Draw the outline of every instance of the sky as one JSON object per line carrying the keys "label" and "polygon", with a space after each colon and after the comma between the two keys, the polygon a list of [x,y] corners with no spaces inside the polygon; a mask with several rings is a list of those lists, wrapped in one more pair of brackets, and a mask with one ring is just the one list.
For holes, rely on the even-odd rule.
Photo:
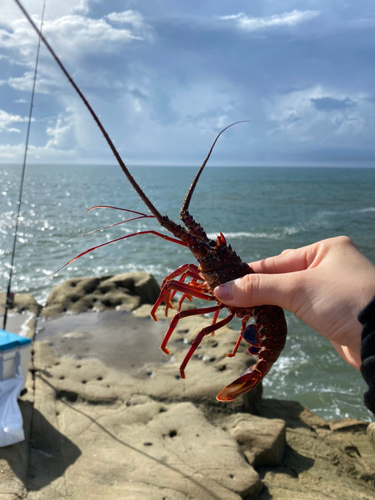
{"label": "sky", "polygon": [[[251,120],[231,128],[221,136],[210,161],[213,166],[375,166],[375,2],[346,0],[210,0],[63,0],[47,0],[43,32],[95,110],[128,165],[200,165],[219,131],[230,123],[240,120]],[[41,48],[28,155],[29,161],[35,163],[115,163],[113,156],[91,117],[46,49]],[[38,38],[12,0],[0,0],[0,163],[22,163]],[[24,5],[39,25],[44,0],[24,0]]]}

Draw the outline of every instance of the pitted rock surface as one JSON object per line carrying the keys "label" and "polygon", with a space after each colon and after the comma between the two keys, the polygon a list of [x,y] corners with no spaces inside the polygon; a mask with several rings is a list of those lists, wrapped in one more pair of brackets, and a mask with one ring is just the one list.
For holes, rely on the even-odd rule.
{"label": "pitted rock surface", "polygon": [[[351,419],[327,422],[296,402],[261,399],[261,386],[240,398],[233,404],[223,404],[215,401],[215,395],[254,361],[242,346],[234,359],[224,356],[233,349],[237,333],[228,326],[205,338],[186,368],[186,381],[179,378],[179,367],[193,338],[211,320],[201,316],[193,316],[180,322],[169,342],[171,356],[160,362],[141,360],[145,341],[140,335],[140,349],[134,361],[141,366],[135,377],[124,366],[117,370],[97,358],[78,359],[72,351],[69,356],[58,357],[50,341],[35,341],[27,394],[20,399],[26,437],[24,442],[0,450],[0,498],[5,500],[112,499],[142,500],[148,498],[159,500],[223,499],[282,500],[373,499],[375,486],[374,431],[372,424]],[[139,318],[148,316],[157,289],[153,291],[152,278],[131,277],[118,277],[81,280],[87,288],[76,302],[56,293],[46,317],[51,317],[67,308],[71,314],[78,301],[89,311],[95,293],[116,297],[118,290],[111,292],[113,286],[121,288],[124,296],[136,297],[135,301],[144,304],[134,311]],[[89,338],[90,331],[67,332],[73,343]],[[129,306],[126,298],[121,304],[101,302],[107,312]],[[164,318],[163,308],[158,308],[158,318]],[[142,297],[135,294],[136,285],[141,291]],[[108,344],[110,348],[110,333],[107,328]],[[104,282],[109,289],[102,289]]]}
{"label": "pitted rock surface", "polygon": [[76,314],[89,311],[103,311],[109,309],[113,309],[131,311],[146,303],[151,304],[155,302],[160,292],[159,288],[154,278],[150,274],[139,272],[133,272],[107,277],[72,278],[53,288],[42,311],[42,316],[46,318],[55,318],[60,315],[68,312]]}

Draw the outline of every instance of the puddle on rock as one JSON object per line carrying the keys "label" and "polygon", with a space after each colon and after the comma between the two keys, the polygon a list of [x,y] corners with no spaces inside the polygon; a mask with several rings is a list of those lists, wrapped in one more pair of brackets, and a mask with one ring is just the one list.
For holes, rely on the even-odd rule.
{"label": "puddle on rock", "polygon": [[130,375],[147,376],[146,364],[161,362],[170,362],[170,357],[164,354],[160,349],[161,342],[168,328],[168,323],[164,321],[155,322],[150,318],[139,318],[128,312],[122,311],[105,311],[98,313],[92,312],[82,313],[78,315],[67,315],[51,320],[39,320],[36,341],[48,341],[55,350],[58,356],[72,356],[77,359],[92,358],[98,358],[107,366],[126,373]]}

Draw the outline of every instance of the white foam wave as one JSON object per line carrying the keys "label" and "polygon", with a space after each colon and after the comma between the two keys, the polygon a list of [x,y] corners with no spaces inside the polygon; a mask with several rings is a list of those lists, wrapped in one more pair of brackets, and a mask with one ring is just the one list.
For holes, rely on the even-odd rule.
{"label": "white foam wave", "polygon": [[366,208],[354,210],[351,210],[348,212],[353,214],[356,213],[360,213],[375,212],[375,207],[368,207]]}
{"label": "white foam wave", "polygon": [[[286,236],[296,234],[301,231],[302,228],[295,226],[288,227],[282,228],[271,232],[247,232],[243,231],[237,232],[225,232],[224,234],[227,239],[245,238],[264,239],[281,239]],[[208,233],[208,237],[211,239],[216,239],[218,233]]]}
{"label": "white foam wave", "polygon": [[[261,232],[257,233],[249,232],[225,232],[224,234],[227,239],[245,238],[272,239],[279,239],[283,236],[279,233],[271,233]],[[211,239],[215,239],[218,235],[218,233],[208,233],[208,237]]]}
{"label": "white foam wave", "polygon": [[292,227],[287,227],[283,229],[283,234],[286,235],[291,235],[296,234],[300,232],[302,228],[300,227],[294,226],[290,226]]}

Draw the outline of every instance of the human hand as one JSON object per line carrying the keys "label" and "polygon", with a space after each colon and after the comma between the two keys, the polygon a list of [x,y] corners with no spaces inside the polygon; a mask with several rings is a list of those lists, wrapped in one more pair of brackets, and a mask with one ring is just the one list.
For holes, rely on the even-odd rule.
{"label": "human hand", "polygon": [[358,370],[361,366],[360,347],[362,326],[357,319],[358,313],[365,307],[375,294],[375,267],[362,253],[348,237],[342,236],[328,239],[297,249],[284,250],[280,255],[251,263],[250,265],[256,274],[250,274],[219,286],[214,291],[215,296],[222,302],[228,305],[243,307],[261,306],[265,304],[276,305],[292,312],[305,323],[330,341],[343,359]]}

